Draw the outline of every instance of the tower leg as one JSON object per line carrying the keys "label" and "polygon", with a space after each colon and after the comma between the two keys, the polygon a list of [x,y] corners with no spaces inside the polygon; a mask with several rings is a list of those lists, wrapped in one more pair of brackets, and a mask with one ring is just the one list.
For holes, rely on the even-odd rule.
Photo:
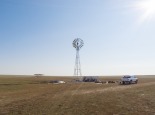
{"label": "tower leg", "polygon": [[82,76],[81,68],[80,61],[79,50],[76,50],[76,56],[75,63],[74,72],[74,76],[78,76],[76,77],[80,76],[78,77]]}

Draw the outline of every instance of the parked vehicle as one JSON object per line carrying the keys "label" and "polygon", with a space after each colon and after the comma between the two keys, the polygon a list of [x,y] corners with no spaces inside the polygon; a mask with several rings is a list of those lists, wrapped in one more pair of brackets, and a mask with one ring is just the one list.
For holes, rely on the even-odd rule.
{"label": "parked vehicle", "polygon": [[136,83],[137,85],[138,81],[138,78],[136,76],[132,75],[126,75],[121,78],[121,83],[124,84],[128,83],[129,84]]}

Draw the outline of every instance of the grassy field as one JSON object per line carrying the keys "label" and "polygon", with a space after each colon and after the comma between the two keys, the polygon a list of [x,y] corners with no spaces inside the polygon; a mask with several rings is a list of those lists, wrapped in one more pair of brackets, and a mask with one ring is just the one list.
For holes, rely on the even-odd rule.
{"label": "grassy field", "polygon": [[[116,83],[112,84],[106,84],[84,83],[78,83],[72,82],[74,78],[60,77],[45,77],[45,76],[37,78],[29,76],[30,77],[24,76],[0,76],[0,115],[59,115],[155,115],[155,76],[139,76],[139,83],[130,85],[120,85]],[[50,84],[46,82],[52,80],[64,80],[67,84]],[[107,80],[119,80],[121,76],[113,77],[100,77],[100,79],[104,81]]]}

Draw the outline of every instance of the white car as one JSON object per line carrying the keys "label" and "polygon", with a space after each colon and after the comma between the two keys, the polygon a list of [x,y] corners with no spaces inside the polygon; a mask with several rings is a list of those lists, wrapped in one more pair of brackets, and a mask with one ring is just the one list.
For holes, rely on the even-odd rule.
{"label": "white car", "polygon": [[137,85],[138,81],[138,78],[136,76],[132,75],[126,75],[121,78],[121,83],[124,84],[129,83],[127,84],[136,83]]}

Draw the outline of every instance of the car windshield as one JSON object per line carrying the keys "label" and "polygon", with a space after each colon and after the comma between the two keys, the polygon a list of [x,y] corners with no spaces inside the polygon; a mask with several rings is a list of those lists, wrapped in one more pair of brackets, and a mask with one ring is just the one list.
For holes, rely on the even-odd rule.
{"label": "car windshield", "polygon": [[132,76],[124,76],[124,78],[130,78]]}

